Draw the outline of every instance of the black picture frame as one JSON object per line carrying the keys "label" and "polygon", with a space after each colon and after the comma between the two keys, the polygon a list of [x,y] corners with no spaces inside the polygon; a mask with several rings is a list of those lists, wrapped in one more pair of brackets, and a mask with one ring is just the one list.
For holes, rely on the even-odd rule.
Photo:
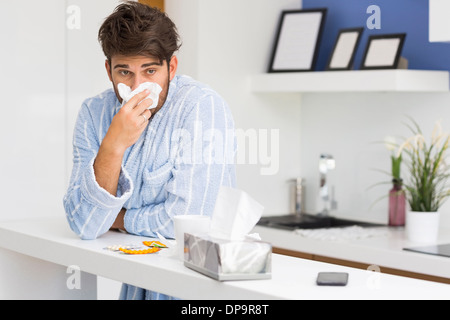
{"label": "black picture frame", "polygon": [[355,57],[361,38],[364,28],[362,27],[356,27],[354,28],[349,28],[341,29],[339,32],[335,42],[327,64],[326,70],[329,71],[352,70]]}
{"label": "black picture frame", "polygon": [[361,64],[360,70],[394,69],[397,68],[406,37],[406,33],[398,33],[396,34],[371,35],[368,40]]}
{"label": "black picture frame", "polygon": [[275,43],[273,47],[268,71],[269,73],[280,72],[290,72],[313,71],[315,67],[327,12],[327,8],[320,8],[318,9],[294,10],[288,10],[282,11],[279,21]]}

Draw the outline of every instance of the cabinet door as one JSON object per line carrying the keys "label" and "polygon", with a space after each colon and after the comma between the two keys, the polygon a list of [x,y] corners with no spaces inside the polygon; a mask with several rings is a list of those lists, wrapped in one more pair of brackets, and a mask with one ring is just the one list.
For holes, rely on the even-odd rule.
{"label": "cabinet door", "polygon": [[450,2],[447,0],[429,0],[429,42],[450,42],[450,21],[449,17],[450,7]]}

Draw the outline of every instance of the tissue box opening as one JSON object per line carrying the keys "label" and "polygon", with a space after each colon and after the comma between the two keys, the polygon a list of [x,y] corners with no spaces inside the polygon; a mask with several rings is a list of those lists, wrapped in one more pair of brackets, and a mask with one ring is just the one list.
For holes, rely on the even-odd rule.
{"label": "tissue box opening", "polygon": [[265,242],[248,240],[242,241],[230,241],[212,238],[205,235],[196,235],[185,233],[184,240],[184,265],[203,274],[220,281],[235,280],[271,279],[271,258],[272,248],[271,244]]}

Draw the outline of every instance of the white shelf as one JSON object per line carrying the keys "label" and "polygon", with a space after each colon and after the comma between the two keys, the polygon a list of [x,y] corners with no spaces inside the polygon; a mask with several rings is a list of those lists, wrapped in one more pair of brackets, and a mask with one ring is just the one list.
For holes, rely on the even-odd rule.
{"label": "white shelf", "polygon": [[353,70],[351,71],[327,71],[284,73],[272,73],[255,75],[250,78],[251,88],[252,92],[313,92],[317,93],[322,92],[449,92],[449,71],[407,70]]}

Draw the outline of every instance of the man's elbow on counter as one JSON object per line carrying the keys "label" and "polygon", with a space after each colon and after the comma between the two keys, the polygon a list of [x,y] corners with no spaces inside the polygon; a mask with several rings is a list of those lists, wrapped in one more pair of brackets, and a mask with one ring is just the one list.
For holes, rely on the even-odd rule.
{"label": "man's elbow on counter", "polygon": [[97,239],[97,236],[92,234],[80,234],[82,235],[77,235],[79,236],[81,240],[93,240]]}
{"label": "man's elbow on counter", "polygon": [[76,214],[73,213],[73,207],[72,209],[65,200],[64,207],[67,221],[71,230],[82,240],[95,240],[100,235],[98,228],[94,228],[89,225],[84,219],[77,219]]}
{"label": "man's elbow on counter", "polygon": [[70,221],[70,219],[68,219],[69,226],[72,231],[82,240],[94,240],[98,238],[98,234],[97,230],[91,230],[82,225],[78,225],[75,221]]}

